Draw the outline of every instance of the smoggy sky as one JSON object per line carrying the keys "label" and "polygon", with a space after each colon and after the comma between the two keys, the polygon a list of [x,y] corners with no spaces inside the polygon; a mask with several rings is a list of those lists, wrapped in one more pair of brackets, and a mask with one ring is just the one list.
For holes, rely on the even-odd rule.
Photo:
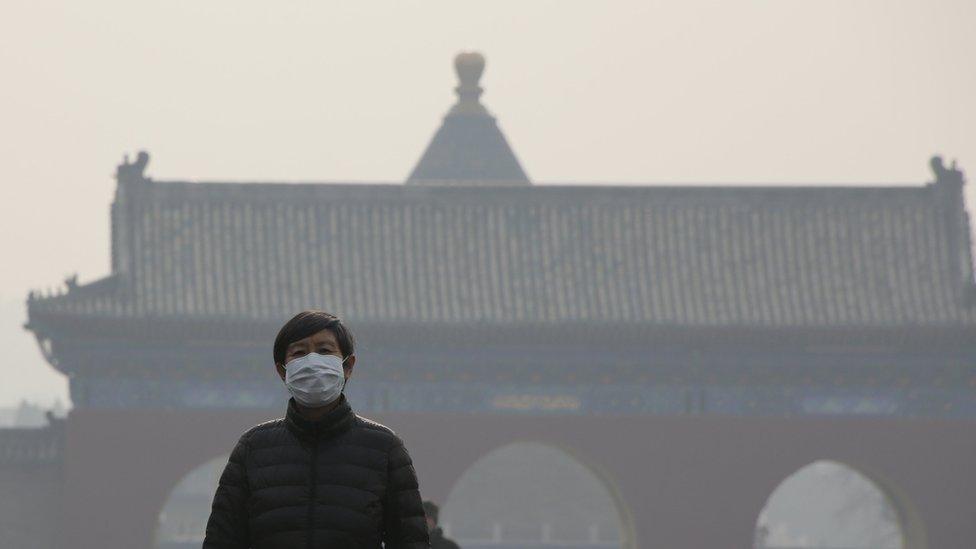
{"label": "smoggy sky", "polygon": [[530,177],[536,182],[918,184],[929,180],[927,158],[938,151],[976,174],[976,44],[976,2],[965,0],[600,1],[596,0],[391,1],[381,2],[196,0],[159,2],[6,0],[0,17],[0,254],[0,339],[6,354],[0,366],[0,406],[28,397],[48,405],[56,396],[66,400],[66,384],[43,360],[23,325],[27,291],[56,285],[76,271],[82,283],[108,274],[112,172],[124,153],[146,148],[153,156],[147,173],[157,179],[372,181],[399,182],[405,178],[453,100],[453,54],[473,48],[487,55],[484,102],[496,116]]}

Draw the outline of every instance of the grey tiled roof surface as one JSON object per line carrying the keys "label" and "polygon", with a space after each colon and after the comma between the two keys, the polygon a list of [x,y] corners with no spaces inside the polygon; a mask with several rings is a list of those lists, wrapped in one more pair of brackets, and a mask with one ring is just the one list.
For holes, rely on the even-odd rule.
{"label": "grey tiled roof surface", "polygon": [[278,318],[308,307],[324,308],[356,321],[587,323],[612,322],[676,326],[857,326],[972,325],[976,314],[963,297],[971,282],[968,231],[952,217],[961,195],[933,185],[914,187],[608,187],[604,186],[438,187],[387,185],[144,182],[121,188],[115,209],[116,272],[108,279],[59,296],[31,299],[31,316],[49,313],[134,317],[155,316]]}
{"label": "grey tiled roof surface", "polygon": [[478,185],[488,183],[527,184],[529,180],[495,120],[487,115],[462,115],[452,114],[445,117],[443,124],[437,131],[407,180],[407,184],[441,182],[456,184]]}

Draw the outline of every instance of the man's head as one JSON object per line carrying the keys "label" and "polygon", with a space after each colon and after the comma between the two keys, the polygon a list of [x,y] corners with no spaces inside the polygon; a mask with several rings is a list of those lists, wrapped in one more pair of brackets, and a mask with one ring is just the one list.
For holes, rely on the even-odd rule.
{"label": "man's head", "polygon": [[424,501],[422,505],[426,518],[428,531],[432,531],[438,526],[438,520],[439,510],[438,506],[431,501]]}
{"label": "man's head", "polygon": [[313,352],[325,355],[334,355],[344,359],[343,367],[346,380],[351,377],[355,363],[355,342],[352,334],[338,317],[327,312],[315,310],[307,310],[296,315],[279,330],[273,346],[273,357],[277,372],[281,379],[285,380],[285,365],[290,361]]}

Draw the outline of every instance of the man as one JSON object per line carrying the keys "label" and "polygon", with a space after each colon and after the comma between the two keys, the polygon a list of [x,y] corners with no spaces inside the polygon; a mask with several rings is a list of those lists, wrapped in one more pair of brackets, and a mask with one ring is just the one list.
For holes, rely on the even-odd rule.
{"label": "man", "polygon": [[304,311],[287,322],[278,333],[272,349],[276,371],[291,395],[285,417],[258,425],[245,432],[233,450],[216,491],[202,549],[379,549],[429,549],[428,536],[415,471],[401,439],[387,427],[354,414],[342,391],[353,372],[356,361],[353,336],[339,318],[321,311]]}
{"label": "man", "polygon": [[431,549],[460,549],[459,545],[453,541],[444,537],[442,529],[438,526],[439,510],[438,506],[430,501],[423,501],[423,507],[426,518],[426,522],[430,537],[430,543]]}

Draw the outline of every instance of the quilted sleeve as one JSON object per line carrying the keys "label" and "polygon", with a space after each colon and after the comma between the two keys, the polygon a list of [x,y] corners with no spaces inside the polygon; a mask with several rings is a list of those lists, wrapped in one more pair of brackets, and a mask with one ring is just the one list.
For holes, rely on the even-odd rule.
{"label": "quilted sleeve", "polygon": [[206,528],[205,538],[202,545],[203,549],[247,549],[251,548],[247,511],[247,501],[249,497],[249,486],[244,463],[247,450],[246,434],[239,441],[233,450],[220,478],[213,501],[211,513]]}
{"label": "quilted sleeve", "polygon": [[429,537],[415,470],[411,459],[400,438],[396,437],[388,459],[387,489],[384,504],[384,548],[389,549],[429,549]]}

